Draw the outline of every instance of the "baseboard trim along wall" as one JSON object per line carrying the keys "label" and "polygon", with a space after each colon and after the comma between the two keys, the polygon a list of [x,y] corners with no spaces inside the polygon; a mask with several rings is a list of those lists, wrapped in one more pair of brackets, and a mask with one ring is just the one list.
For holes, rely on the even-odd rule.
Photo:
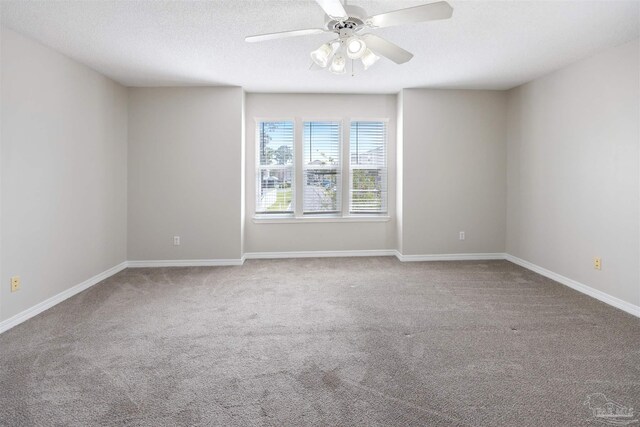
{"label": "baseboard trim along wall", "polygon": [[69,298],[87,289],[127,268],[128,263],[125,261],[78,284],[21,312],[10,318],[0,322],[0,333],[1,333],[18,325]]}
{"label": "baseboard trim along wall", "polygon": [[580,292],[626,312],[640,318],[640,307],[622,300],[618,298],[561,275],[529,262],[514,256],[507,254],[505,259],[513,263],[553,280]]}
{"label": "baseboard trim along wall", "polygon": [[387,256],[396,256],[397,252],[396,250],[343,250],[341,251],[299,251],[277,252],[255,252],[245,253],[243,259],[273,259],[296,258],[308,258],[331,257],[364,257]]}
{"label": "baseboard trim along wall", "polygon": [[128,261],[128,268],[170,267],[175,267],[216,266],[238,266],[243,264],[245,258],[240,258],[238,259],[205,259],[183,260],[144,260]]}
{"label": "baseboard trim along wall", "polygon": [[442,254],[420,255],[403,255],[396,251],[396,255],[399,260],[403,262],[435,261],[453,261],[476,260],[505,260],[506,254],[502,253],[473,253],[451,254]]}
{"label": "baseboard trim along wall", "polygon": [[396,256],[401,262],[426,261],[450,261],[473,260],[501,260],[505,259],[506,254],[502,253],[479,253],[457,254],[412,255],[402,255],[396,250],[346,250],[344,251],[302,251],[280,252],[262,252],[246,253],[242,259],[271,259],[294,258],[329,257],[353,257],[386,256]]}

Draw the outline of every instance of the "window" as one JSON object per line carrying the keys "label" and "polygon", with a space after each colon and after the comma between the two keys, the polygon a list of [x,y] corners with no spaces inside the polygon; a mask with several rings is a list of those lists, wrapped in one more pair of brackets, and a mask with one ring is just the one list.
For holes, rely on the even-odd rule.
{"label": "window", "polygon": [[341,191],[340,167],[341,135],[341,127],[339,122],[304,122],[303,135],[303,168],[304,174],[303,213],[331,213],[335,214],[340,212]]}
{"label": "window", "polygon": [[294,124],[290,121],[257,122],[257,138],[258,144],[256,184],[256,213],[294,213]]}
{"label": "window", "polygon": [[256,221],[295,221],[304,218],[309,221],[388,221],[387,122],[383,120],[359,120],[349,122],[345,120],[288,120],[256,121]]}
{"label": "window", "polygon": [[350,134],[350,212],[359,214],[370,213],[387,213],[387,172],[386,161],[387,157],[386,144],[386,123],[378,121],[355,121],[351,123]]}

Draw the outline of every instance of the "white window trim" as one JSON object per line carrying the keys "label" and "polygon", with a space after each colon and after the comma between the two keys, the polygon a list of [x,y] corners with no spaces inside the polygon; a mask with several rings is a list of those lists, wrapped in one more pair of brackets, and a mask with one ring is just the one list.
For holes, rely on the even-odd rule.
{"label": "white window trim", "polygon": [[348,178],[348,190],[346,196],[347,210],[346,214],[350,214],[352,206],[351,207],[350,191],[352,187],[351,164],[351,155],[350,151],[351,143],[350,134],[351,124],[354,122],[385,122],[385,163],[384,168],[386,176],[387,189],[384,196],[387,200],[383,201],[387,211],[383,212],[360,213],[352,214],[350,216],[376,216],[383,217],[389,215],[389,169],[388,165],[389,157],[389,118],[367,118],[353,117],[349,119],[349,125],[346,133],[349,143],[347,146],[347,151],[348,161],[346,167],[346,171]]}
{"label": "white window trim", "polygon": [[390,221],[391,217],[387,215],[372,214],[364,215],[349,215],[345,216],[325,215],[313,215],[307,214],[301,217],[298,217],[293,215],[271,214],[257,214],[251,219],[254,223],[258,224],[279,223],[277,224],[300,223],[328,223],[351,222],[386,222]]}
{"label": "white window trim", "polygon": [[[294,160],[293,167],[293,174],[292,191],[294,195],[292,199],[292,207],[295,214],[297,207],[296,199],[297,185],[297,157],[296,152],[297,122],[296,118],[260,118],[256,117],[254,120],[254,136],[255,140],[254,149],[254,186],[254,214],[259,216],[262,215],[268,216],[269,214],[255,212],[258,205],[258,190],[261,184],[259,170],[260,172],[260,140],[257,136],[259,131],[258,127],[261,122],[291,122],[293,125],[293,156]],[[281,215],[283,214],[270,214],[272,215]]]}
{"label": "white window trim", "polygon": [[[350,168],[350,133],[351,123],[357,121],[374,121],[385,122],[387,133],[386,137],[387,151],[386,163],[388,172],[389,137],[388,133],[390,118],[364,117],[329,117],[324,116],[320,117],[275,117],[254,117],[254,135],[257,135],[258,126],[260,122],[293,122],[294,140],[293,148],[294,154],[294,178],[292,183],[294,195],[292,202],[294,213],[290,214],[277,213],[273,214],[255,212],[255,205],[252,222],[258,224],[328,223],[353,222],[387,222],[391,220],[387,203],[387,212],[379,213],[350,214],[350,204],[349,189],[351,185]],[[303,187],[297,184],[303,182],[304,177],[303,156],[297,153],[303,153],[304,122],[327,121],[339,122],[341,127],[341,157],[340,161],[341,175],[341,212],[336,214],[309,213],[303,214]],[[259,169],[259,139],[256,137],[254,159],[255,165],[254,172],[256,176]],[[344,183],[345,179],[349,181],[347,191],[345,191]],[[257,187],[254,191],[254,199],[257,204]],[[257,176],[253,177],[257,186]],[[387,185],[389,180],[387,175]]]}
{"label": "white window trim", "polygon": [[299,149],[301,154],[300,158],[301,178],[301,183],[304,183],[304,123],[311,122],[337,122],[340,128],[340,135],[339,148],[340,154],[339,165],[340,179],[338,183],[338,194],[340,195],[340,199],[338,202],[338,212],[334,213],[328,213],[316,212],[304,213],[304,185],[301,185],[301,194],[300,203],[301,207],[300,212],[296,212],[296,217],[312,217],[318,215],[324,217],[342,217],[344,210],[343,199],[343,185],[344,179],[342,174],[344,173],[343,162],[344,146],[349,144],[344,144],[344,118],[320,118],[314,117],[310,118],[306,117],[302,117],[300,122],[301,132],[300,145]]}

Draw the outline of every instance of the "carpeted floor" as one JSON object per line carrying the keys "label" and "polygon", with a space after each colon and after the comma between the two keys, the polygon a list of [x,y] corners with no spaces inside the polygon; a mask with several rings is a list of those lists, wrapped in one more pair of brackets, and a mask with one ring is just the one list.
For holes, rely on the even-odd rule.
{"label": "carpeted floor", "polygon": [[0,335],[0,426],[138,426],[328,426],[444,426],[467,425],[539,426],[598,425],[585,402],[590,394],[601,393],[608,399],[640,411],[640,320],[506,261],[403,263],[390,258],[251,260],[238,267],[129,269]]}

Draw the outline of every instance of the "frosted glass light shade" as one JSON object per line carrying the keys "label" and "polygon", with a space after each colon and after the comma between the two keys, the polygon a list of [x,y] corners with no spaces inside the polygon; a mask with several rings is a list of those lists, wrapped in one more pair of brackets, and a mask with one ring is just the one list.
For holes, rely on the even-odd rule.
{"label": "frosted glass light shade", "polygon": [[335,56],[334,57],[331,63],[329,70],[330,71],[335,74],[344,74],[346,71],[346,61],[344,56],[340,53]]}
{"label": "frosted glass light shade", "polygon": [[311,52],[310,56],[314,63],[323,68],[327,67],[331,55],[333,52],[333,47],[328,43],[322,45],[317,49]]}
{"label": "frosted glass light shade", "polygon": [[365,42],[359,38],[355,36],[348,38],[346,45],[346,49],[348,57],[352,59],[357,59],[361,57],[365,52],[367,48]]}
{"label": "frosted glass light shade", "polygon": [[380,59],[380,57],[374,54],[371,50],[367,48],[361,58],[365,71],[366,70],[372,65]]}

